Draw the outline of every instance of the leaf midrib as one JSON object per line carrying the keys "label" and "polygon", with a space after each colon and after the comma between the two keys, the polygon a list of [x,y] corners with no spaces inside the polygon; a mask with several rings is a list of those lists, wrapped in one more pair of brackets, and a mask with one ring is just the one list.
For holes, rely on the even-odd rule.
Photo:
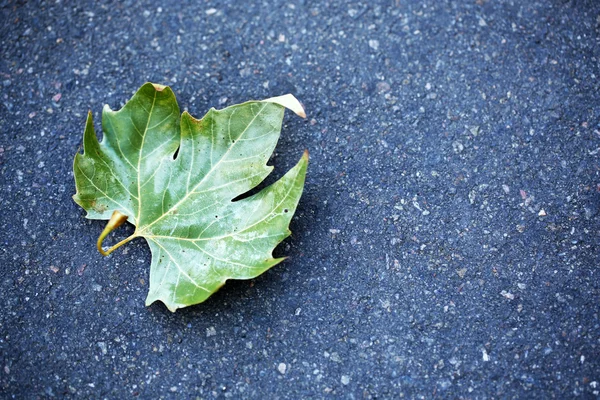
{"label": "leaf midrib", "polygon": [[141,219],[142,202],[141,191],[141,178],[140,173],[142,157],[145,141],[148,132],[148,128],[151,120],[156,98],[157,91],[154,91],[153,101],[150,109],[148,113],[148,117],[145,129],[144,128],[144,133],[142,136],[142,141],[138,155],[137,174],[138,198],[138,214],[136,220],[136,225]]}

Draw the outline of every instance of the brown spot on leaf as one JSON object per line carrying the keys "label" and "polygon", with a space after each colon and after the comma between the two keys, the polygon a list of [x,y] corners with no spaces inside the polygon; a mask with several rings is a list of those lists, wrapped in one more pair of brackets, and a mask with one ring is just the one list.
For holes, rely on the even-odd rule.
{"label": "brown spot on leaf", "polygon": [[90,204],[91,207],[96,211],[100,213],[104,212],[104,211],[108,210],[108,206],[103,204],[99,204],[96,200],[92,200],[92,201]]}

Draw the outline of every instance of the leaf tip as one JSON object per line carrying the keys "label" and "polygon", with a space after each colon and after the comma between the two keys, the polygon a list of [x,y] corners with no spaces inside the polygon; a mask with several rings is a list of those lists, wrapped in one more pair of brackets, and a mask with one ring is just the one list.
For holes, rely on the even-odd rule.
{"label": "leaf tip", "polygon": [[152,83],[152,84],[156,91],[162,92],[166,87],[167,89],[167,86],[160,84]]}
{"label": "leaf tip", "polygon": [[297,115],[304,119],[307,117],[304,109],[302,108],[299,110],[294,112],[297,114]]}
{"label": "leaf tip", "polygon": [[263,102],[269,102],[277,104],[289,109],[302,118],[306,118],[306,114],[304,108],[300,102],[296,97],[291,94],[285,94],[287,95],[278,96],[263,100]]}
{"label": "leaf tip", "polygon": [[148,307],[152,305],[157,299],[155,298],[151,298],[150,295],[148,295],[145,301],[145,306]]}
{"label": "leaf tip", "polygon": [[198,119],[193,116],[186,110],[184,110],[182,114],[182,120],[184,120],[188,121],[192,123],[198,124],[202,122],[202,119]]}
{"label": "leaf tip", "polygon": [[156,302],[159,301],[164,304],[167,309],[171,312],[173,313],[178,309],[182,307],[176,303],[172,303],[166,300],[161,298],[158,296],[150,296],[150,294],[149,294],[146,299],[145,304],[146,307],[150,307],[152,305]]}
{"label": "leaf tip", "polygon": [[89,128],[93,129],[93,115],[91,110],[88,110],[86,121],[86,129],[90,129]]}
{"label": "leaf tip", "polygon": [[176,305],[169,305],[165,304],[167,308],[170,312],[174,313],[180,308],[181,308],[180,306]]}
{"label": "leaf tip", "polygon": [[284,257],[273,258],[271,261],[272,263],[270,267],[272,267],[288,259],[290,257],[288,256],[282,256]]}

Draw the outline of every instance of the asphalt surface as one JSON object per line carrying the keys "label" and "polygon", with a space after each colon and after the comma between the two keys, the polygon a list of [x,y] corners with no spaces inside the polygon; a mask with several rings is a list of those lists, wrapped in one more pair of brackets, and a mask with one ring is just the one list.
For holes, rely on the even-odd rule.
{"label": "asphalt surface", "polygon": [[[433,398],[598,398],[600,391],[600,5],[595,1],[407,1],[354,2],[298,0],[239,3],[232,1],[178,2],[42,2],[2,1],[0,33],[0,393],[2,398]],[[172,86],[182,107],[198,118],[209,109],[290,92],[306,105],[306,121],[289,113],[272,163],[276,168],[270,182],[290,168],[306,148],[312,154],[304,195],[291,226],[293,233],[276,251],[290,258],[255,280],[230,282],[204,304],[171,313],[160,303],[144,308],[151,252],[142,240],[135,240],[105,259],[94,249],[104,222],[84,220],[84,211],[73,202],[72,158],[80,147],[87,110],[92,110],[98,129],[103,104],[118,108],[147,80]],[[134,230],[122,227],[113,239],[124,238]]]}

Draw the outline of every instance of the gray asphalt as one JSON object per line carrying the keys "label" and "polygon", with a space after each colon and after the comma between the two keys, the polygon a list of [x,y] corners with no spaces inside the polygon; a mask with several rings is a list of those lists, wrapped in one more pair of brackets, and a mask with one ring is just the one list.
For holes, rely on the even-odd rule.
{"label": "gray asphalt", "polygon": [[[2,398],[428,398],[596,398],[600,396],[600,3],[593,1],[391,1],[356,2],[300,0],[238,3],[233,1],[179,2],[0,2],[0,84],[0,392]],[[133,241],[105,259],[94,248],[104,223],[84,219],[84,213],[73,201],[72,160],[80,145],[87,111],[92,110],[99,130],[102,105],[119,108],[146,80],[172,86],[182,107],[198,118],[209,109],[290,92],[306,105],[306,121],[287,113],[280,143],[270,163],[277,168],[267,183],[284,174],[307,148],[311,156],[305,192],[291,226],[293,233],[276,251],[290,258],[255,280],[230,282],[207,302],[172,314],[161,304],[144,307],[151,253],[144,241]],[[134,230],[126,225],[113,238],[124,238]]]}

